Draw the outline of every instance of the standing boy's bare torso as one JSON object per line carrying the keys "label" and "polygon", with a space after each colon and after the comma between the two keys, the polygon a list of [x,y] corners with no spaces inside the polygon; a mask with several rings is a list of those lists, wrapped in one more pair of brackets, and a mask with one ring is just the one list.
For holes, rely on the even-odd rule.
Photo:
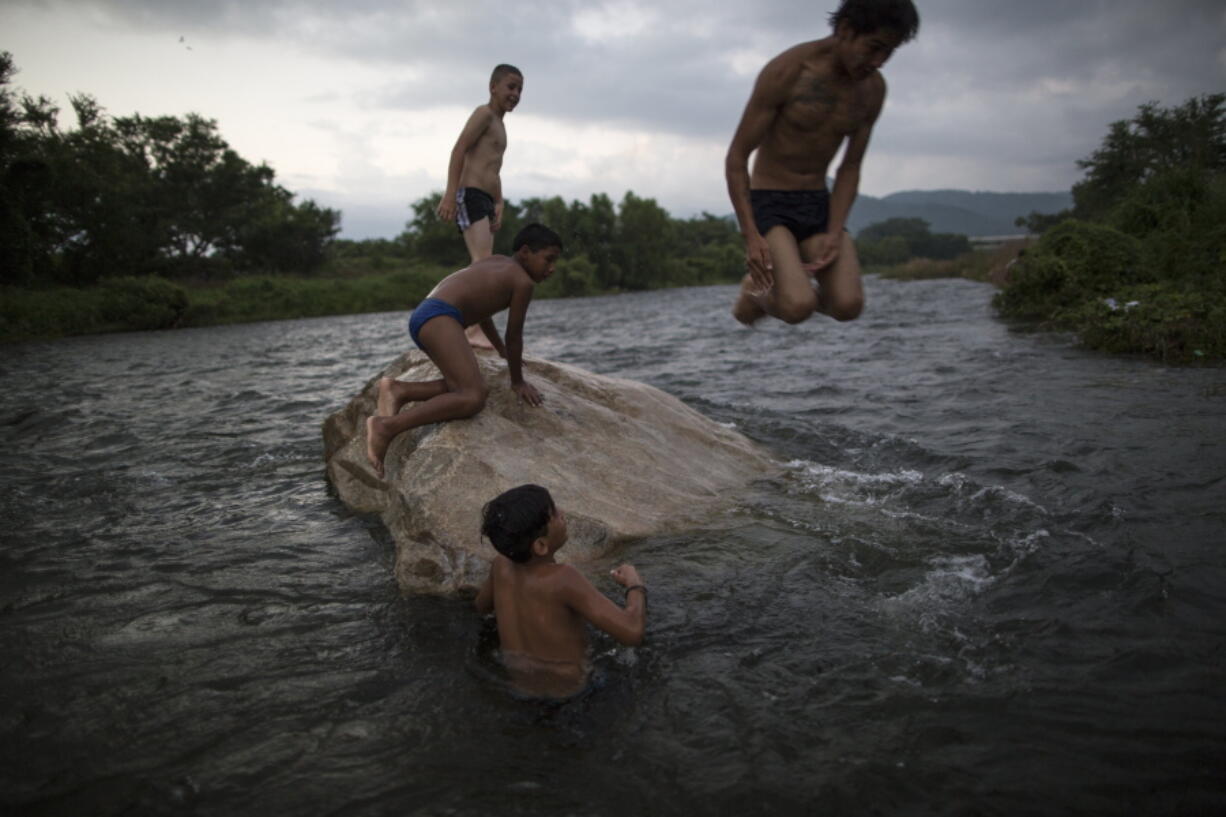
{"label": "standing boy's bare torso", "polygon": [[507,144],[506,130],[502,118],[487,104],[478,108],[476,112],[486,119],[486,127],[466,156],[460,180],[460,187],[475,187],[491,194],[500,189],[500,171]]}

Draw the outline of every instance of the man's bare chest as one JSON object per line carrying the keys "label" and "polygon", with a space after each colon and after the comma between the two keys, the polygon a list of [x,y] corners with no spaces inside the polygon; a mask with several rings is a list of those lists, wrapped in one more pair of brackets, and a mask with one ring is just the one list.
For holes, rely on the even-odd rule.
{"label": "man's bare chest", "polygon": [[790,88],[785,102],[780,111],[780,117],[788,127],[797,131],[843,136],[853,132],[870,120],[871,115],[866,92],[860,87],[834,83],[829,76],[813,72],[801,72]]}

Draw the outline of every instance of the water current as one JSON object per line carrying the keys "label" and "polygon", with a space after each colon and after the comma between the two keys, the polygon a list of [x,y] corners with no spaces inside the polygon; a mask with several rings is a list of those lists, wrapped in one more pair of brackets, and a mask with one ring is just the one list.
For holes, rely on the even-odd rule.
{"label": "water current", "polygon": [[758,442],[786,465],[780,477],[727,500],[726,512],[702,529],[633,541],[591,572],[601,589],[620,597],[602,573],[622,559],[637,564],[651,590],[647,641],[633,649],[596,636],[596,684],[586,695],[558,706],[522,700],[489,679],[490,630],[461,598],[401,597],[392,577],[393,546],[377,521],[350,514],[329,491],[322,466],[321,422],[406,346],[403,312],[77,339],[4,347],[0,380],[0,810],[25,814],[323,815],[922,814],[1206,814],[1226,810],[1226,372],[1096,355],[1063,335],[1025,332],[994,317],[989,286],[964,281],[900,282],[868,279],[868,309],[858,322],[738,327],[727,314],[732,288],[703,288],[533,303],[526,332],[528,353],[655,385]]}

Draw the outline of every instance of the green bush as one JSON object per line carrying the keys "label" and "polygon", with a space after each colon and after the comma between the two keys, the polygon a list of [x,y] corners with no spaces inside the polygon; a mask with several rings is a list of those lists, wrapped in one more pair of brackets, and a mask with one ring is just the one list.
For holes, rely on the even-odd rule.
{"label": "green bush", "polygon": [[100,298],[100,315],[103,325],[97,329],[147,330],[171,328],[177,325],[188,306],[189,301],[187,292],[180,286],[161,278],[153,276],[111,278],[104,280],[97,291]]}
{"label": "green bush", "polygon": [[1172,363],[1184,363],[1226,358],[1226,301],[1197,292],[1181,291],[1164,284],[1149,284],[1122,290],[1118,297],[1087,302],[1065,312],[1064,321],[1079,334],[1084,343],[1092,348],[1115,353],[1140,353]]}
{"label": "green bush", "polygon": [[1016,318],[1044,320],[1058,323],[1060,314],[1070,308],[1076,308],[1088,300],[1110,296],[1122,286],[1140,283],[1151,277],[1141,262],[1141,245],[1138,240],[1109,226],[1068,219],[1047,231],[1040,240],[1012,270],[1009,286],[995,296],[994,303],[1004,316]]}

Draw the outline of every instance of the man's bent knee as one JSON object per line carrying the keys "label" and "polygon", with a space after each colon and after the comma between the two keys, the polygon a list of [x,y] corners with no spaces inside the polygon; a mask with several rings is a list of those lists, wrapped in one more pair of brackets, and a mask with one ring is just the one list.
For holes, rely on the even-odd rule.
{"label": "man's bent knee", "polygon": [[789,324],[796,324],[808,319],[813,314],[817,305],[815,299],[790,299],[776,303],[774,312],[775,316]]}
{"label": "man's bent knee", "polygon": [[858,318],[862,312],[864,304],[863,296],[856,298],[842,298],[834,300],[828,305],[827,314],[839,321],[850,321]]}

